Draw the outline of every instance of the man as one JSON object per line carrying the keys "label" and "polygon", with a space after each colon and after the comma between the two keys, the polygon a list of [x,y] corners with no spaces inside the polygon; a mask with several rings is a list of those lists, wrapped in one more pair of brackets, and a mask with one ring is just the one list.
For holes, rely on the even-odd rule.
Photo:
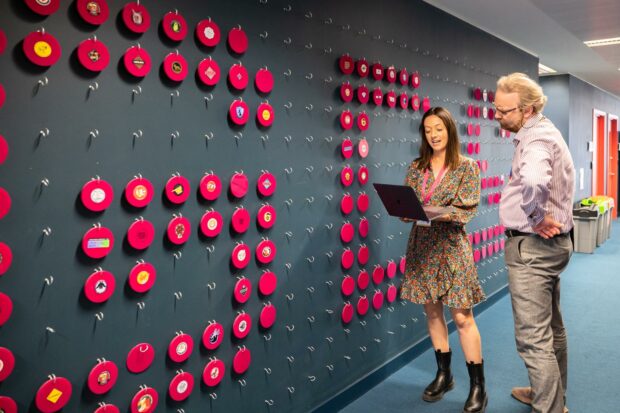
{"label": "man", "polygon": [[569,150],[559,131],[542,113],[547,98],[538,84],[523,73],[514,73],[498,79],[494,103],[496,109],[495,116],[501,127],[516,134],[513,140],[515,147],[510,178],[502,193],[499,215],[501,224],[505,226],[507,239],[505,258],[509,273],[509,285],[512,303],[517,351],[527,367],[531,387],[513,388],[512,395],[520,401],[531,405],[534,413],[560,413],[569,411],[565,408],[565,395],[567,383],[567,341],[560,308],[560,275],[567,265],[572,254],[571,230],[573,226],[572,213],[574,186],[574,166]]}

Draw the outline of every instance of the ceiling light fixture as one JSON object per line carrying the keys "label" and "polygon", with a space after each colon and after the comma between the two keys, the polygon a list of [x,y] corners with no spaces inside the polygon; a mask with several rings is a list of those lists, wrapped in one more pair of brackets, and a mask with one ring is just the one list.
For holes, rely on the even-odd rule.
{"label": "ceiling light fixture", "polygon": [[538,68],[539,66],[539,75],[557,73],[557,71],[551,68],[540,63],[539,62]]}
{"label": "ceiling light fixture", "polygon": [[616,45],[620,44],[620,37],[616,37],[614,38],[600,39],[588,41],[586,41],[583,43],[590,47],[598,47],[605,46]]}

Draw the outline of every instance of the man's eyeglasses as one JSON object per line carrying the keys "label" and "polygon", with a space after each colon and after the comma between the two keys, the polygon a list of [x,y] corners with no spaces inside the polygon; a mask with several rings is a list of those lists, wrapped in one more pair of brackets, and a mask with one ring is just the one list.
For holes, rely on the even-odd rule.
{"label": "man's eyeglasses", "polygon": [[511,109],[504,110],[497,108],[494,104],[495,110],[496,112],[503,116],[505,116],[514,111],[518,109],[520,109],[520,107],[518,106]]}

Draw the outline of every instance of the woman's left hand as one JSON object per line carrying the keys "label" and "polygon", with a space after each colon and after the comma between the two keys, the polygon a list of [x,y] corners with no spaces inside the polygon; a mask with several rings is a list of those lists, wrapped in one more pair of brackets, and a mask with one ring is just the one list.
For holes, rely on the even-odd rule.
{"label": "woman's left hand", "polygon": [[446,214],[439,216],[432,220],[435,221],[446,222],[450,222],[451,220],[451,218],[449,214]]}

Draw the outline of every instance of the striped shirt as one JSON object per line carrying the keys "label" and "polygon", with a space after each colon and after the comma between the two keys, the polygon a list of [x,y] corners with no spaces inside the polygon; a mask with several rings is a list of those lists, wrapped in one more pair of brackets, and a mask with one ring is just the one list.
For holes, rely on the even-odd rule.
{"label": "striped shirt", "polygon": [[573,228],[573,217],[572,213],[574,193],[575,177],[573,161],[569,150],[558,129],[546,118],[541,114],[537,114],[528,120],[514,137],[515,152],[513,157],[511,175],[507,185],[502,192],[499,214],[501,224],[507,228],[530,233],[534,232],[532,228],[543,220],[545,215],[550,214],[554,219],[562,224],[561,232],[566,233]]}

